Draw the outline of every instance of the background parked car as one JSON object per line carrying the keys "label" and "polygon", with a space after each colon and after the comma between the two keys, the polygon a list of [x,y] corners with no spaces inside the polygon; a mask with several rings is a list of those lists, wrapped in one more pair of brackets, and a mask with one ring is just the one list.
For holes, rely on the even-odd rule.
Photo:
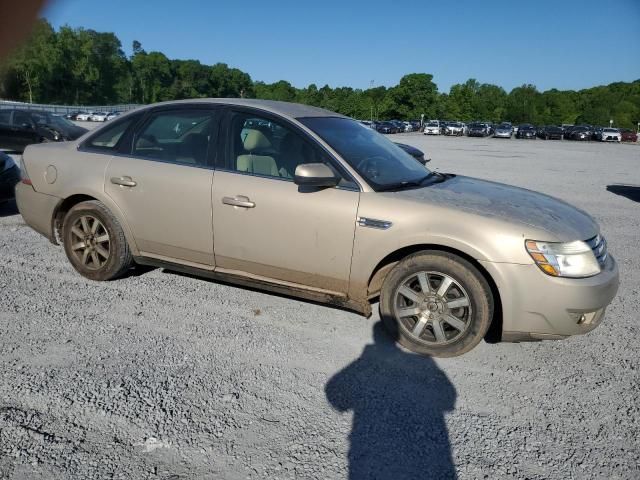
{"label": "background parked car", "polygon": [[83,112],[77,111],[73,112],[71,112],[64,115],[65,118],[69,120],[77,120],[77,116]]}
{"label": "background parked car", "polygon": [[568,131],[568,138],[566,133],[564,137],[573,140],[584,141],[588,141],[592,139],[593,131],[592,127],[586,126],[573,126]]}
{"label": "background parked car", "polygon": [[472,123],[468,125],[468,137],[485,137],[489,135],[489,131],[485,124],[481,123]]}
{"label": "background parked car", "polygon": [[93,115],[93,112],[82,112],[77,114],[75,120],[80,121],[89,121],[91,116]]}
{"label": "background parked car", "polygon": [[494,138],[511,138],[513,131],[512,125],[508,123],[502,123],[495,128],[494,133]]}
{"label": "background parked car", "polygon": [[106,121],[112,120],[115,118],[116,118],[121,115],[121,112],[110,112],[107,114]]}
{"label": "background parked car", "polygon": [[536,134],[537,132],[535,126],[528,124],[521,124],[518,129],[516,136],[516,138],[523,139],[536,139]]}
{"label": "background parked car", "polygon": [[621,141],[626,142],[637,142],[638,138],[637,133],[632,130],[628,129],[623,129],[621,132]]}
{"label": "background parked car", "polygon": [[85,133],[87,129],[77,126],[62,116],[57,116],[47,112],[20,110],[0,110],[0,148],[21,153],[27,145],[50,141],[56,141],[75,140]]}
{"label": "background parked car", "polygon": [[103,122],[107,121],[107,116],[110,114],[107,112],[95,112],[95,113],[91,115],[90,120],[94,122]]}
{"label": "background parked car", "polygon": [[423,134],[427,135],[440,135],[441,133],[441,127],[440,122],[436,120],[434,120],[427,122],[425,126]]}
{"label": "background parked car", "polygon": [[559,139],[559,140],[563,139],[564,133],[563,129],[560,127],[551,125],[547,125],[539,128],[537,134],[538,132],[538,137],[546,140],[553,139]]}
{"label": "background parked car", "polygon": [[0,150],[0,204],[5,202],[14,198],[15,194],[15,186],[20,180],[20,168],[15,163],[11,157],[4,152]]}
{"label": "background parked car", "polygon": [[462,136],[464,133],[464,127],[462,123],[458,122],[447,122],[444,127],[442,132],[446,135]]}
{"label": "background parked car", "polygon": [[375,126],[375,130],[380,133],[386,134],[390,134],[397,133],[397,127],[391,123],[386,121],[380,121],[382,122],[377,122]]}
{"label": "background parked car", "polygon": [[622,138],[621,132],[617,129],[611,128],[603,128],[598,134],[598,140],[600,141],[617,142],[621,142]]}

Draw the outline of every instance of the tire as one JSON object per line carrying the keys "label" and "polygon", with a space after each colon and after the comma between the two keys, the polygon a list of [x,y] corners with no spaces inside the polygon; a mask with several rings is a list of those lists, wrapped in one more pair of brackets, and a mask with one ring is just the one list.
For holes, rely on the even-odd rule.
{"label": "tire", "polygon": [[74,268],[83,276],[92,280],[105,281],[115,279],[123,275],[133,264],[133,259],[129,246],[119,222],[111,212],[99,201],[86,201],[73,206],[65,216],[62,231],[63,244],[67,257]]}
{"label": "tire", "polygon": [[[427,250],[408,256],[396,265],[385,278],[380,294],[380,316],[387,330],[400,345],[415,353],[437,357],[452,357],[461,355],[473,349],[485,336],[490,326],[494,309],[494,302],[490,287],[484,277],[471,263],[451,253]],[[427,281],[429,294],[423,293]],[[451,305],[455,301],[457,306],[447,307]],[[401,315],[402,308],[407,315]],[[444,295],[439,291],[444,288]]]}

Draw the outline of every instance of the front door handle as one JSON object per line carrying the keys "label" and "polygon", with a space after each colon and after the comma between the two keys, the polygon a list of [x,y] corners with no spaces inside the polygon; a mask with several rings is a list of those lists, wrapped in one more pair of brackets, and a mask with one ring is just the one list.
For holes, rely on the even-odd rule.
{"label": "front door handle", "polygon": [[111,181],[112,184],[124,186],[129,187],[134,187],[138,184],[136,182],[131,179],[133,178],[126,176],[122,176],[124,177],[111,177],[110,181]]}
{"label": "front door handle", "polygon": [[255,203],[251,201],[248,197],[240,195],[233,197],[222,197],[222,203],[228,205],[245,208],[255,208]]}

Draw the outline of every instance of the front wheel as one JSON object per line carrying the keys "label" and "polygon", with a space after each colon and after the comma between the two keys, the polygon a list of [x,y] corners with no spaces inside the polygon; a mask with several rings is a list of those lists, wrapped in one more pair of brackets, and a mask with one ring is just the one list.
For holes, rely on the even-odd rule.
{"label": "front wheel", "polygon": [[380,314],[385,327],[402,346],[416,353],[437,357],[453,357],[468,352],[478,344],[488,331],[492,319],[494,306],[490,287],[480,272],[469,262],[453,254],[436,251],[424,251],[409,256],[396,265],[385,279],[380,296]]}
{"label": "front wheel", "polygon": [[116,218],[100,201],[87,201],[78,204],[71,208],[64,218],[62,233],[65,252],[72,266],[83,276],[93,280],[104,281],[114,279],[120,276],[133,265],[133,258],[121,226]]}

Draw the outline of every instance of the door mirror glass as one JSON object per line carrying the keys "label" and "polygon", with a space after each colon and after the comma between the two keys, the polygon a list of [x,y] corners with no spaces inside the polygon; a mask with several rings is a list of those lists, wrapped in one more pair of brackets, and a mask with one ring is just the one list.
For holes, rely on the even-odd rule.
{"label": "door mirror glass", "polygon": [[338,185],[340,179],[333,170],[327,165],[323,163],[309,163],[296,166],[294,180],[295,184],[302,186],[321,187],[334,187]]}

